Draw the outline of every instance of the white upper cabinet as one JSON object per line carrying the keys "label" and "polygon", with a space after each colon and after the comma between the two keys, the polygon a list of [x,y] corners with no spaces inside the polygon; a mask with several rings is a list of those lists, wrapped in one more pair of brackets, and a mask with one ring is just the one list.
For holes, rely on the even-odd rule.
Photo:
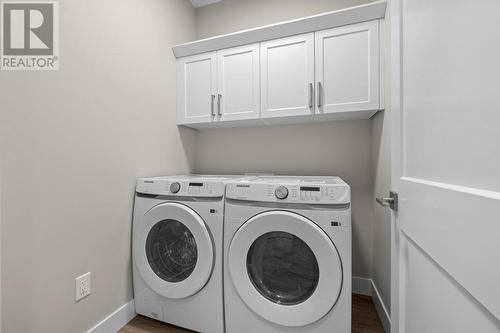
{"label": "white upper cabinet", "polygon": [[379,71],[380,67],[379,52],[379,21],[372,21],[321,31],[315,33],[315,57],[316,99],[317,113],[322,114],[327,114],[344,112],[373,111],[380,109],[379,100]]}
{"label": "white upper cabinet", "polygon": [[177,62],[177,110],[178,124],[198,128],[245,126],[264,124],[281,124],[337,120],[367,119],[383,108],[383,53],[381,49],[381,24],[385,15],[386,1],[380,0],[363,5],[284,22],[187,43],[173,47]]}
{"label": "white upper cabinet", "polygon": [[314,79],[314,33],[300,35],[261,43],[261,114],[262,118],[266,118],[300,116],[310,115],[314,113],[313,91]]}
{"label": "white upper cabinet", "polygon": [[182,58],[177,60],[177,120],[178,124],[186,124],[209,123],[216,120],[215,106],[217,90],[216,51]]}
{"label": "white upper cabinet", "polygon": [[260,93],[259,70],[259,44],[250,45],[217,51],[217,83],[218,87],[217,102],[217,121],[230,121],[252,119],[260,119]]}

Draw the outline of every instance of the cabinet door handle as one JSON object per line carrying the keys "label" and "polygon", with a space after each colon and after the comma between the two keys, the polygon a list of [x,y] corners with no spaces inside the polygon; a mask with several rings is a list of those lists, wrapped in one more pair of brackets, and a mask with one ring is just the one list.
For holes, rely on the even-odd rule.
{"label": "cabinet door handle", "polygon": [[313,109],[313,102],[314,104],[313,100],[314,96],[313,90],[314,86],[313,88],[313,83],[309,83],[309,108]]}
{"label": "cabinet door handle", "polygon": [[215,99],[215,95],[211,95],[211,115],[214,116],[215,116],[214,103]]}
{"label": "cabinet door handle", "polygon": [[221,105],[221,101],[222,95],[220,94],[218,94],[218,101],[217,112],[219,116],[222,116]]}
{"label": "cabinet door handle", "polygon": [[318,108],[321,108],[322,104],[322,86],[321,82],[318,82],[318,105],[317,103]]}

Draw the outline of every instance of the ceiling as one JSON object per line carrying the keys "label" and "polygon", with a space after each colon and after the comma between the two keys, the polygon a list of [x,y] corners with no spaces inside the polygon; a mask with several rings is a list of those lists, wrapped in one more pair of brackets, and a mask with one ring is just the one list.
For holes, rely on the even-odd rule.
{"label": "ceiling", "polygon": [[208,5],[222,1],[223,0],[190,0],[194,7],[196,7],[196,8]]}

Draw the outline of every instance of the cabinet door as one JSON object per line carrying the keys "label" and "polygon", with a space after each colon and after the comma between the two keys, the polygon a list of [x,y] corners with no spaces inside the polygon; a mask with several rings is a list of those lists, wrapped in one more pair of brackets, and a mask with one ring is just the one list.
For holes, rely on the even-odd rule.
{"label": "cabinet door", "polygon": [[305,115],[309,115],[314,113],[314,95],[313,91],[314,77],[314,34],[310,33],[261,43],[261,114],[262,118],[282,117]]}
{"label": "cabinet door", "polygon": [[215,102],[217,90],[216,51],[182,58],[178,59],[177,66],[177,124],[183,124],[208,123],[215,119]]}
{"label": "cabinet door", "polygon": [[315,68],[317,109],[319,113],[328,113],[373,110],[379,109],[379,26],[377,21],[370,21],[357,24],[316,32],[315,37]]}
{"label": "cabinet door", "polygon": [[219,121],[243,120],[248,119],[260,119],[260,111],[259,52],[259,44],[254,44],[218,51],[217,52],[218,85],[217,108],[217,117]]}

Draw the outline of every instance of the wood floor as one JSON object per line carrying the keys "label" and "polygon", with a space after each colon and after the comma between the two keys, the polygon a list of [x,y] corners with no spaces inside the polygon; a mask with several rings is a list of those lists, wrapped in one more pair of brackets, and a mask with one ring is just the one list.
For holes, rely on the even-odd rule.
{"label": "wood floor", "polygon": [[360,295],[353,295],[352,302],[352,333],[382,333],[384,332],[383,328],[372,301],[371,298],[372,297]]}
{"label": "wood floor", "polygon": [[[352,333],[384,333],[383,329],[371,299],[369,296],[353,295],[352,304]],[[187,330],[163,323],[141,316],[137,316],[117,333],[188,333],[193,331]]]}

